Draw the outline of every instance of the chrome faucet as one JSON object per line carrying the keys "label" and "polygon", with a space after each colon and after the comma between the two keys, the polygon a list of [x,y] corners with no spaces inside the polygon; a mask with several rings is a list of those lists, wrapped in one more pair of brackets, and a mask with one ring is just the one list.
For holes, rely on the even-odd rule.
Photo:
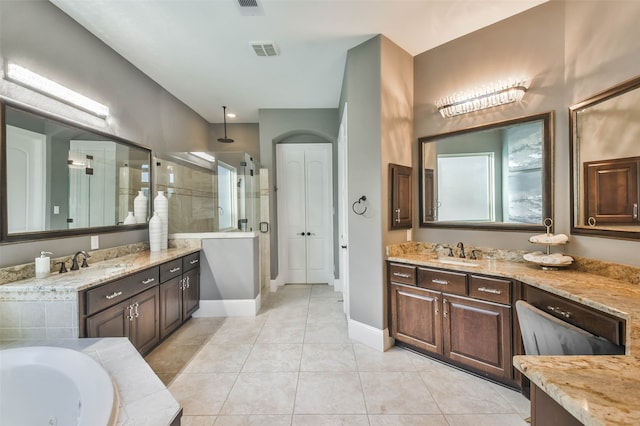
{"label": "chrome faucet", "polygon": [[465,258],[466,257],[465,255],[464,246],[462,242],[458,242],[456,247],[460,249],[459,257],[461,258]]}
{"label": "chrome faucet", "polygon": [[87,259],[91,257],[92,256],[85,251],[83,250],[78,252],[74,255],[74,256],[72,260],[72,265],[70,269],[71,270],[77,270],[79,269],[78,260],[78,256],[81,255],[83,256],[83,260],[81,266],[83,268],[88,267]]}

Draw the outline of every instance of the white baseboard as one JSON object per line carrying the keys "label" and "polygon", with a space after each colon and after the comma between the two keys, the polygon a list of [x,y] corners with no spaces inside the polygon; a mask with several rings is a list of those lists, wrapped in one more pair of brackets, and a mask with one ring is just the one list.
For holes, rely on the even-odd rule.
{"label": "white baseboard", "polygon": [[389,336],[389,330],[387,329],[381,330],[363,323],[354,320],[350,318],[348,321],[348,329],[349,337],[354,340],[366,345],[381,352],[383,352],[394,345],[394,339]]}
{"label": "white baseboard", "polygon": [[271,292],[275,292],[279,289],[277,288],[284,285],[284,282],[281,281],[281,277],[279,274],[277,278],[276,276],[276,279],[270,281],[270,290]]}
{"label": "white baseboard", "polygon": [[337,278],[339,279],[334,279],[334,283],[333,286],[335,291],[342,291],[342,283],[341,279]]}
{"label": "white baseboard", "polygon": [[261,305],[261,296],[259,295],[254,299],[215,300],[200,300],[200,307],[193,315],[193,317],[224,317],[247,316],[256,316],[260,309]]}

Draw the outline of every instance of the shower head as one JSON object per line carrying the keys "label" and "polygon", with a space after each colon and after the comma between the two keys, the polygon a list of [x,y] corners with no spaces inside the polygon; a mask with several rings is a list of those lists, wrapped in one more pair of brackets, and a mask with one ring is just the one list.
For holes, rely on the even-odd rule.
{"label": "shower head", "polygon": [[235,141],[232,139],[227,137],[226,120],[226,106],[223,106],[223,110],[224,128],[224,137],[222,138],[217,138],[218,142],[225,143],[232,143]]}

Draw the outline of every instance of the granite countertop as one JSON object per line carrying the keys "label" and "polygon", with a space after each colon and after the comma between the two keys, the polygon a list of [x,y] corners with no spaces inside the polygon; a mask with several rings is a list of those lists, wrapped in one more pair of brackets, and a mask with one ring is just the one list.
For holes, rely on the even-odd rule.
{"label": "granite countertop", "polygon": [[404,246],[399,250],[389,250],[388,260],[421,266],[510,278],[575,301],[626,320],[626,356],[514,356],[513,365],[535,384],[585,425],[637,425],[640,418],[640,357],[634,356],[640,349],[640,285],[625,281],[570,268],[553,271],[542,270],[538,265],[508,260],[468,260],[452,258],[443,258],[462,261],[460,265],[443,263],[435,252],[412,252]]}
{"label": "granite countertop", "polygon": [[32,341],[17,341],[0,344],[0,349],[28,346],[53,346],[73,349],[89,355],[101,364],[111,377],[118,391],[119,407],[116,425],[121,426],[132,425],[170,425],[179,414],[181,409],[180,405],[127,338],[85,338],[81,339],[71,339]]}
{"label": "granite countertop", "polygon": [[23,296],[35,293],[43,295],[47,294],[54,295],[56,300],[65,300],[67,295],[75,297],[77,292],[108,282],[174,259],[199,251],[199,248],[189,247],[180,247],[178,248],[171,248],[157,252],[146,251],[130,254],[112,259],[93,263],[89,260],[90,267],[64,273],[53,272],[44,278],[29,278],[0,285],[0,300],[20,300]]}

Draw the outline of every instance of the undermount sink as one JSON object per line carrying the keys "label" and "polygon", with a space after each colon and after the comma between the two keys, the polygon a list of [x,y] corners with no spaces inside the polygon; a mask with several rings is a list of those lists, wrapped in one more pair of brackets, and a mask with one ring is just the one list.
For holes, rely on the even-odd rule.
{"label": "undermount sink", "polygon": [[443,258],[439,258],[435,260],[440,263],[455,265],[462,266],[467,266],[476,267],[481,265],[478,263],[473,262],[464,260],[449,259]]}

